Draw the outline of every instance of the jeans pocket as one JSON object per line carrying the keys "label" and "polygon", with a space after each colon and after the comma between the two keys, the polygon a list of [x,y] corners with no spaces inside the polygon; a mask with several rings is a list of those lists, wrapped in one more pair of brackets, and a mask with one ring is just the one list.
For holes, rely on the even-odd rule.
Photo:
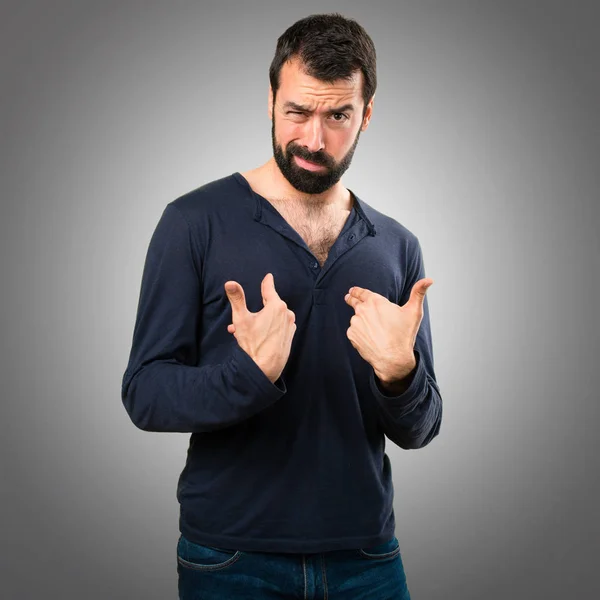
{"label": "jeans pocket", "polygon": [[395,536],[390,540],[376,546],[361,548],[356,551],[361,558],[372,560],[382,560],[394,558],[400,554],[399,542]]}
{"label": "jeans pocket", "polygon": [[177,546],[177,558],[179,563],[184,567],[196,570],[207,571],[217,570],[226,568],[237,562],[242,555],[242,552],[232,549],[226,549],[203,545],[192,542],[180,534]]}

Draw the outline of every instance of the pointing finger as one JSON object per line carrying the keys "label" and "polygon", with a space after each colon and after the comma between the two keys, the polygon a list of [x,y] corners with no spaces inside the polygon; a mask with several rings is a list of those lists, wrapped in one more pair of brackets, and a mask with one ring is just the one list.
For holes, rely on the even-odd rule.
{"label": "pointing finger", "polygon": [[366,301],[370,296],[375,293],[370,290],[357,286],[353,286],[349,291],[350,296],[360,301]]}
{"label": "pointing finger", "polygon": [[263,304],[267,304],[271,300],[275,300],[280,298],[276,291],[274,282],[274,278],[272,273],[268,273],[263,279],[261,283],[261,291],[263,299]]}
{"label": "pointing finger", "polygon": [[359,304],[363,302],[362,301],[349,293],[345,296],[344,300],[347,301],[345,302],[354,308]]}

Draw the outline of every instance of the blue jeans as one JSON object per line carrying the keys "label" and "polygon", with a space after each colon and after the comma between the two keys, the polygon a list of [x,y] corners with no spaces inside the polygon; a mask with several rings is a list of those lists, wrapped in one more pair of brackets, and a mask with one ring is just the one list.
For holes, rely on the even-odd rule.
{"label": "blue jeans", "polygon": [[179,600],[402,600],[410,600],[398,541],[396,537],[387,542],[373,547],[313,554],[252,552],[215,548],[194,543],[180,535],[177,546],[177,561]]}

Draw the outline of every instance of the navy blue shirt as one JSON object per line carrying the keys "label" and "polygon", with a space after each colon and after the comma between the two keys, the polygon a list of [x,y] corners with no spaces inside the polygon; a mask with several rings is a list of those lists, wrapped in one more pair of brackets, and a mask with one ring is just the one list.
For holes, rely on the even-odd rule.
{"label": "navy blue shirt", "polygon": [[[404,449],[421,448],[439,433],[443,405],[435,376],[427,296],[414,350],[417,366],[408,389],[399,396],[389,396],[382,391],[371,367],[351,344],[346,334],[354,310],[343,299],[353,285],[379,293],[395,303],[405,304],[413,284],[426,275],[418,238],[394,219],[375,210],[352,193],[353,207],[322,268],[304,241],[268,200],[253,191],[246,179],[237,172],[194,189],[166,205],[150,241],[145,262],[129,361],[122,380],[122,401],[134,425],[145,431],[191,433],[186,463],[179,477],[180,533],[198,544],[249,551],[312,553],[375,546],[395,536],[391,463],[385,451],[386,438]],[[248,309],[256,313],[263,308],[260,283],[270,271],[278,294],[295,314],[297,327],[287,363],[279,379],[273,384],[227,330],[233,313],[223,283],[232,279],[243,285]]]}

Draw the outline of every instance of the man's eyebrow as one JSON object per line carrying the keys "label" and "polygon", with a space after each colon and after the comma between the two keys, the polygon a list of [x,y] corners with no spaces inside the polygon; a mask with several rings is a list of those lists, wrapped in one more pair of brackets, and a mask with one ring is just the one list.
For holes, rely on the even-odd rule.
{"label": "man's eyebrow", "polygon": [[[286,101],[283,105],[283,109],[291,108],[298,111],[309,113],[313,112],[312,110],[305,106],[296,103],[292,101]],[[329,110],[326,112],[333,113],[343,112],[350,111],[354,111],[354,106],[350,102],[339,107],[336,107]]]}

